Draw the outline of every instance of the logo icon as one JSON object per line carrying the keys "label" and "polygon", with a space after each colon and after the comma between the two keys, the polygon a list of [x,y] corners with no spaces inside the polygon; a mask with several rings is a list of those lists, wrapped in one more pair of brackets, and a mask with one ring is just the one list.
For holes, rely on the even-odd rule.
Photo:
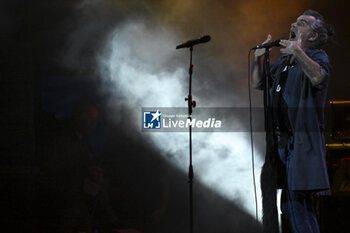
{"label": "logo icon", "polygon": [[159,112],[159,108],[156,112],[154,111],[144,111],[143,116],[143,128],[146,129],[160,129],[161,127],[161,112]]}

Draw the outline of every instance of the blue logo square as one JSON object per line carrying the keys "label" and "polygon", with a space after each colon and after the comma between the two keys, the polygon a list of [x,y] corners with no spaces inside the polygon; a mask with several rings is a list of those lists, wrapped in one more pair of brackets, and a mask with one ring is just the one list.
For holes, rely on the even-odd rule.
{"label": "blue logo square", "polygon": [[146,129],[160,129],[161,127],[161,111],[160,113],[158,109],[157,111],[144,111],[143,116],[143,128]]}

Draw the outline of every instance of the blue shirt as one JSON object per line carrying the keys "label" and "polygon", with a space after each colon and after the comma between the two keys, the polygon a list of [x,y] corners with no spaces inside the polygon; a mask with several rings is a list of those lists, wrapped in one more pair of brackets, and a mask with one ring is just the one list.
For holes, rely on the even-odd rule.
{"label": "blue shirt", "polygon": [[[294,150],[295,154],[292,163],[293,170],[291,176],[291,183],[292,190],[308,190],[319,191],[329,189],[329,185],[327,169],[325,158],[325,144],[323,132],[324,126],[324,107],[326,99],[327,89],[329,79],[331,71],[331,66],[327,55],[323,50],[315,49],[310,49],[305,52],[309,57],[320,65],[324,72],[325,76],[324,80],[317,85],[312,84],[310,80],[304,73],[300,65],[296,61],[295,65],[289,68],[287,79],[282,90],[282,97],[287,106],[287,110],[294,137]],[[275,91],[282,73],[289,61],[289,55],[283,55],[270,67],[272,83],[271,90]]]}

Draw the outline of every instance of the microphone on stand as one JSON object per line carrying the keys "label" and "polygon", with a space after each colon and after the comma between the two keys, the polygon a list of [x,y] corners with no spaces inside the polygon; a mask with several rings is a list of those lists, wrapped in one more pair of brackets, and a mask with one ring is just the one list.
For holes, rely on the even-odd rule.
{"label": "microphone on stand", "polygon": [[211,39],[212,38],[208,35],[206,35],[202,37],[197,39],[190,40],[181,44],[177,46],[176,45],[176,49],[187,48],[191,47],[197,44],[209,42]]}
{"label": "microphone on stand", "polygon": [[261,44],[253,47],[250,49],[255,49],[268,48],[276,46],[282,46],[278,43],[280,43],[281,39],[278,39],[272,42]]}

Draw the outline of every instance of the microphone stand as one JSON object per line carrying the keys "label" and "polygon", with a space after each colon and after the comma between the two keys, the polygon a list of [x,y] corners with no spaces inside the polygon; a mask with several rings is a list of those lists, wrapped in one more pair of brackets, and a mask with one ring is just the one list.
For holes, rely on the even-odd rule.
{"label": "microphone stand", "polygon": [[[190,208],[189,206],[190,218],[190,233],[193,233],[193,204],[193,181],[194,175],[193,171],[192,158],[192,127],[190,123],[189,128],[189,169],[188,173],[189,193],[189,200]],[[193,46],[191,46],[190,49],[190,57],[189,78],[189,90],[188,97],[184,100],[188,102],[188,118],[191,122],[192,120],[192,109],[196,106],[196,102],[192,98],[192,79],[193,67],[192,60]]]}
{"label": "microphone stand", "polygon": [[[266,143],[266,151],[264,168],[266,164],[272,169],[276,169],[276,162],[274,152],[275,152],[274,135],[274,130],[272,116],[272,107],[269,88],[270,89],[271,74],[270,71],[270,57],[269,48],[265,48],[264,63],[265,80],[264,83],[264,111],[265,121]],[[263,218],[263,233],[271,232],[276,233],[280,230],[274,228],[274,226],[278,226],[277,199],[275,191],[269,190],[273,193],[268,193],[275,196],[271,197],[274,202],[274,207],[275,211],[272,213],[273,217],[272,219]],[[270,209],[268,206],[272,204],[267,201],[263,201],[263,209]],[[278,178],[270,177],[270,179],[277,179]],[[264,186],[267,184],[262,184],[260,185]],[[275,183],[278,180],[274,180]]]}

